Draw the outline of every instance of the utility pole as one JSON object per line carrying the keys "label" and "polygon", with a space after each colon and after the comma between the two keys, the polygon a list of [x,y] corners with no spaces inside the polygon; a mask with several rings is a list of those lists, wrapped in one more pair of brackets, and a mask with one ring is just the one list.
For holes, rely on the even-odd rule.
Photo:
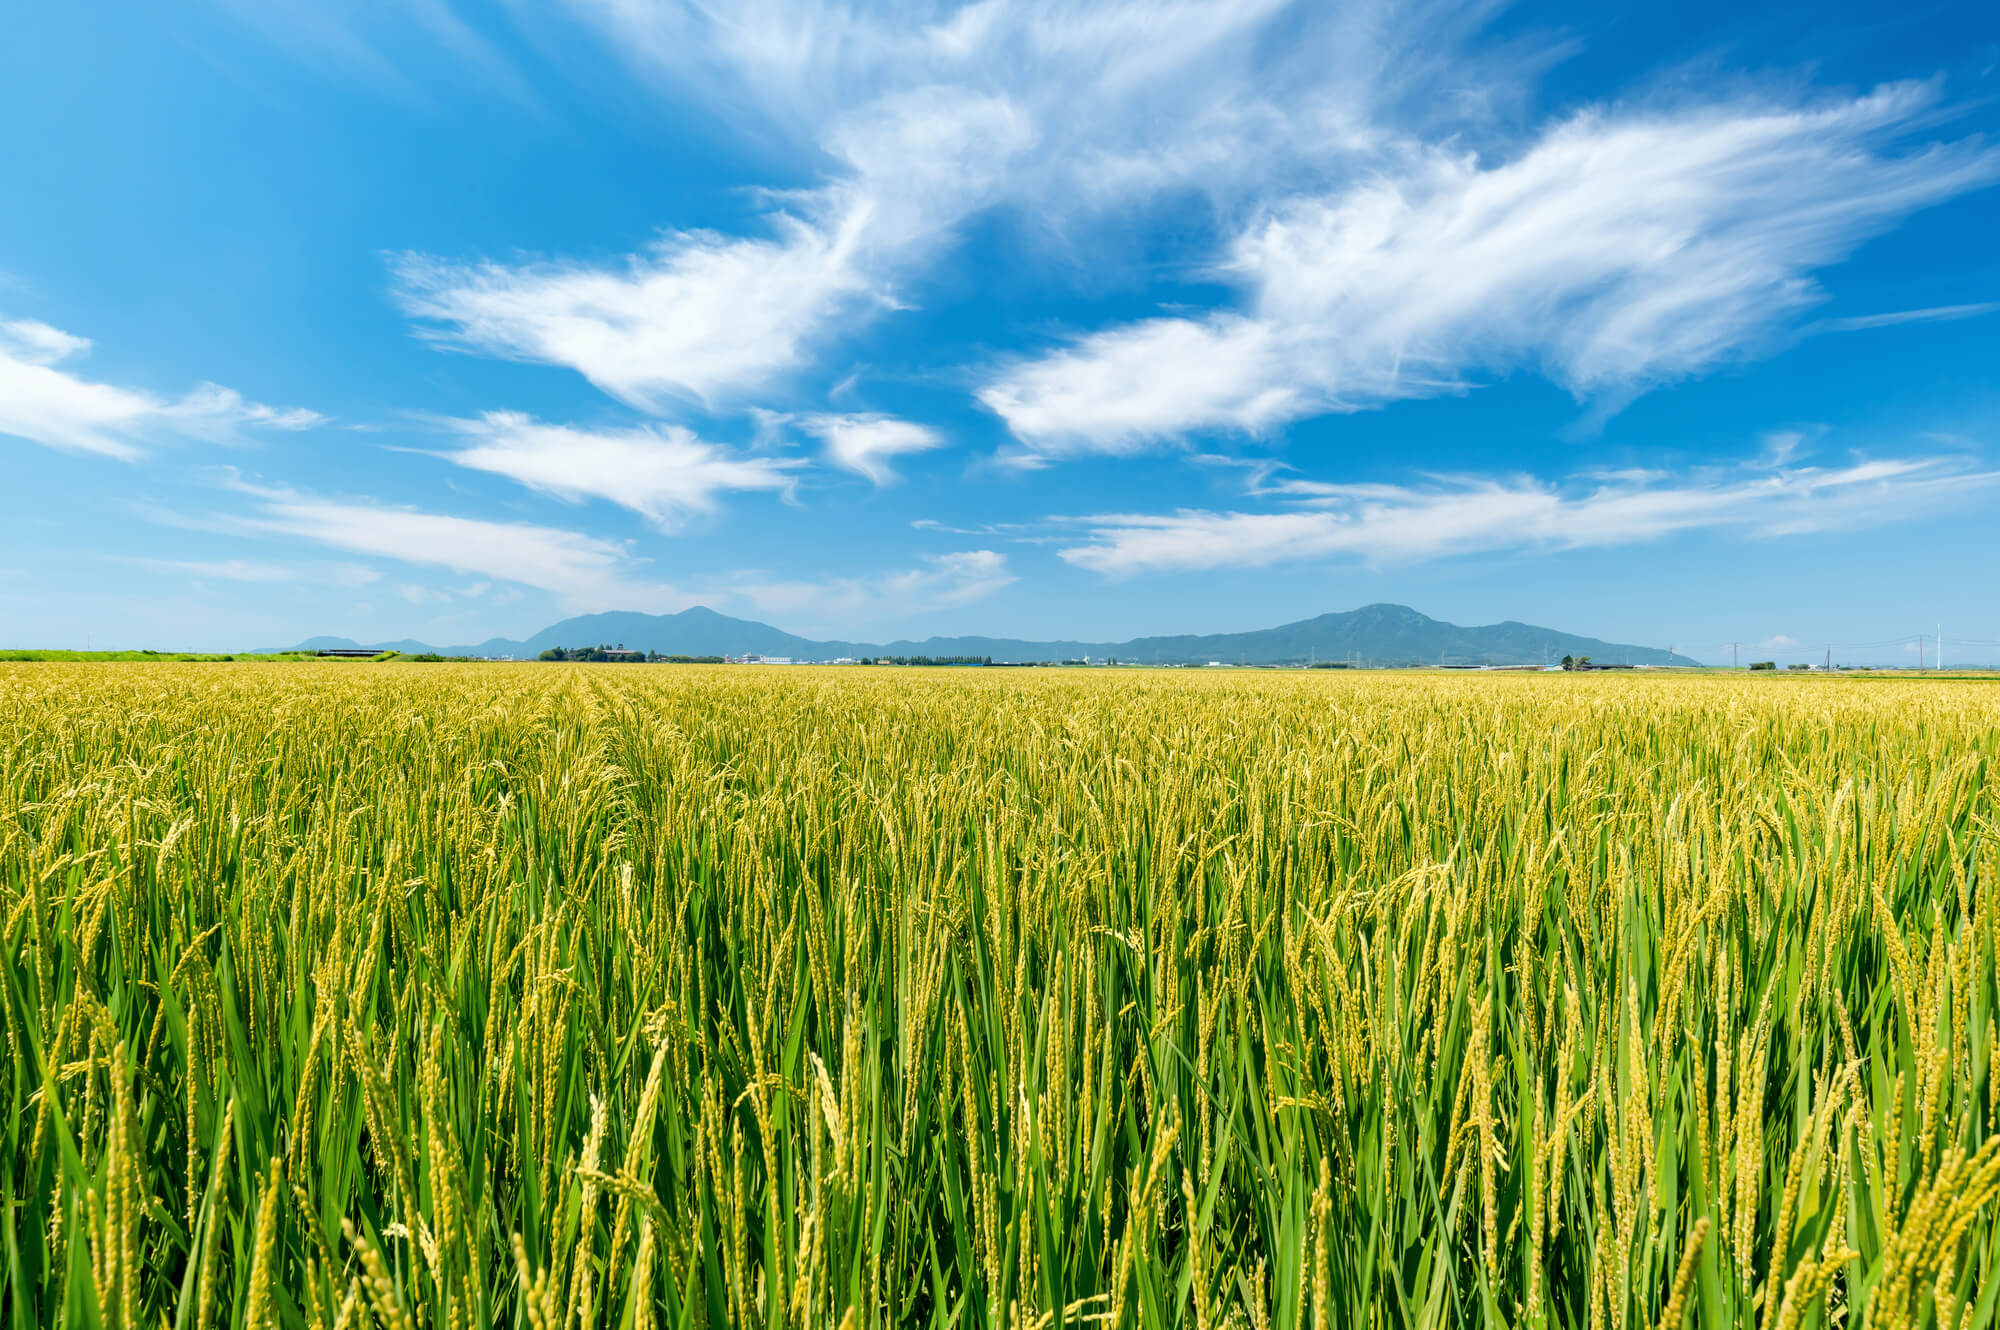
{"label": "utility pole", "polygon": [[1940,671],[1942,670],[1942,632],[1940,623],[1938,627],[1937,645],[1935,655],[1935,668]]}
{"label": "utility pole", "polygon": [[1739,643],[1731,642],[1732,654],[1732,669],[1739,668],[1738,655],[1738,651]]}
{"label": "utility pole", "polygon": [[1826,655],[1824,668],[1824,672],[1830,673],[1830,644],[1826,649]]}

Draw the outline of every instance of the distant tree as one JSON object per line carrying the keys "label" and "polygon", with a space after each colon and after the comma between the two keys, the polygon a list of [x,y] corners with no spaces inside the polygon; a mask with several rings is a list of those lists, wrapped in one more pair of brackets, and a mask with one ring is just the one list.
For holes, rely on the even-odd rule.
{"label": "distant tree", "polygon": [[1776,669],[1776,664],[1773,660],[1763,662],[1754,662],[1748,668],[1753,671],[1767,671]]}
{"label": "distant tree", "polygon": [[1571,654],[1567,654],[1561,658],[1561,666],[1563,670],[1568,671],[1575,669],[1575,658]]}

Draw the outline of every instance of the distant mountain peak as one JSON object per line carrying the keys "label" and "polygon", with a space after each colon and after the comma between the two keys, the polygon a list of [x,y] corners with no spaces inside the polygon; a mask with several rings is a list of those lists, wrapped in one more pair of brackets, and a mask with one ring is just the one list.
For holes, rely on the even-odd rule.
{"label": "distant mountain peak", "polygon": [[[416,642],[382,643],[380,648],[490,657],[534,657],[549,648],[619,643],[633,650],[692,655],[773,655],[805,660],[882,656],[983,656],[999,661],[1052,661],[1084,657],[1164,664],[1298,664],[1348,661],[1373,665],[1472,664],[1531,665],[1556,662],[1564,655],[1588,655],[1599,663],[1668,664],[1677,658],[1658,648],[1613,643],[1510,620],[1485,626],[1465,627],[1434,619],[1406,605],[1378,601],[1349,611],[1332,611],[1272,628],[1237,633],[1154,636],[1119,642],[1045,641],[969,636],[877,643],[811,640],[759,622],[731,617],[702,604],[661,615],[612,610],[563,620],[522,641],[496,638],[480,644],[432,648]],[[311,638],[298,649],[361,645],[344,638]]]}

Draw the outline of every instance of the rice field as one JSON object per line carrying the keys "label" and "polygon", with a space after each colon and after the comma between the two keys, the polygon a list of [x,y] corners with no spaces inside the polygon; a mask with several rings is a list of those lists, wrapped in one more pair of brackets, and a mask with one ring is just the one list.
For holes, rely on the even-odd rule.
{"label": "rice field", "polygon": [[205,1330],[210,1327],[1054,1327],[1679,1326],[1991,1326],[2000,1289],[2000,1084],[1994,1073],[2000,908],[2000,689],[1988,684],[1671,677],[234,664],[0,665],[0,919],[5,962],[0,1325]]}

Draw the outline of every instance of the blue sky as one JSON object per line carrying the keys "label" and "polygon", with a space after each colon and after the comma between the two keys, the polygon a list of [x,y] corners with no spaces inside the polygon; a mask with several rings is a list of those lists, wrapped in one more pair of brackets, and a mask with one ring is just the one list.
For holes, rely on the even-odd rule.
{"label": "blue sky", "polygon": [[[2000,494],[2000,9],[1987,5],[1289,4],[1271,0],[806,4],[793,0],[514,0],[506,5],[205,0],[186,6],[29,6],[11,17],[0,81],[0,645],[250,648],[321,633],[455,643],[526,634],[572,612],[707,606],[802,632],[878,638],[961,632],[1115,640],[1145,632],[1241,630],[1388,599],[1464,624],[1514,618],[1726,660],[1729,648],[1789,659],[1943,629],[1950,659],[2000,659],[1993,511]],[[1900,644],[1834,654],[1896,660]]]}

